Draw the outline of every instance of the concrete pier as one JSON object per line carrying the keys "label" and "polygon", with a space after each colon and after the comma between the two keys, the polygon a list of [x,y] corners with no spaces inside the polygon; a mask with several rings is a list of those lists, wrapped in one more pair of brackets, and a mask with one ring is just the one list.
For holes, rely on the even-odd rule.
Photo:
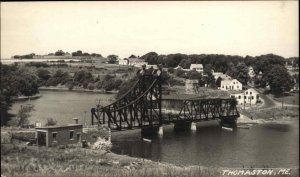
{"label": "concrete pier", "polygon": [[181,121],[177,121],[174,125],[174,131],[182,131],[191,130],[191,126],[192,122],[191,121],[187,121],[183,120]]}
{"label": "concrete pier", "polygon": [[163,127],[161,126],[152,126],[150,127],[145,127],[141,129],[141,135],[144,136],[159,135],[163,135]]}
{"label": "concrete pier", "polygon": [[220,122],[220,126],[232,127],[230,128],[232,128],[237,126],[236,121],[236,119],[234,118],[225,118],[227,119],[222,119]]}
{"label": "concrete pier", "polygon": [[191,129],[192,131],[196,131],[197,129],[196,123],[194,122],[192,122],[191,125]]}

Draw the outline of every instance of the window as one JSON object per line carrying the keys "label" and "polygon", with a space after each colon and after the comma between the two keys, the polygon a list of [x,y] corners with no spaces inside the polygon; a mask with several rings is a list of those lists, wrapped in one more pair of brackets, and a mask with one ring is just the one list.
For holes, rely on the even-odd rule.
{"label": "window", "polygon": [[244,96],[244,99],[246,99],[246,96]]}
{"label": "window", "polygon": [[245,93],[248,94],[248,92]]}
{"label": "window", "polygon": [[239,86],[236,87],[239,88]]}
{"label": "window", "polygon": [[70,139],[73,139],[74,137],[74,131],[72,131],[74,130],[70,131]]}
{"label": "window", "polygon": [[249,93],[252,94],[252,92]]}
{"label": "window", "polygon": [[52,136],[53,141],[56,141],[57,133],[58,132],[54,132],[53,131]]}
{"label": "window", "polygon": [[251,99],[254,99],[253,95],[252,97],[251,95]]}
{"label": "window", "polygon": [[237,97],[240,99],[241,99],[241,96]]}

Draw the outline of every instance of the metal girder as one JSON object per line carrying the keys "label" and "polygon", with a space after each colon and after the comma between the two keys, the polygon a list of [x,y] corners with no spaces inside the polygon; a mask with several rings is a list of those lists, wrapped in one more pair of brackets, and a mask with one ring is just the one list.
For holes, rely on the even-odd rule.
{"label": "metal girder", "polygon": [[113,103],[104,107],[97,106],[97,108],[91,108],[92,124],[106,124],[113,130],[131,129],[137,127],[141,128],[141,127],[161,125],[164,123],[175,123],[179,121],[199,121],[213,119],[219,119],[224,120],[235,119],[240,116],[236,106],[236,100],[231,98],[227,99],[206,99],[198,98],[185,100],[182,108],[176,117],[163,118],[161,110],[161,101],[162,95],[161,78],[153,75],[144,75],[139,77],[139,79],[133,86],[124,96]]}
{"label": "metal girder", "polygon": [[102,124],[106,124],[112,129],[120,130],[125,129],[131,129],[135,127],[151,126],[156,125],[162,125],[161,106],[161,78],[153,75],[144,75],[139,77],[139,80],[134,84],[133,88],[128,91],[122,98],[109,105],[102,107],[92,108],[91,112],[92,114],[92,124],[98,123],[98,125]]}

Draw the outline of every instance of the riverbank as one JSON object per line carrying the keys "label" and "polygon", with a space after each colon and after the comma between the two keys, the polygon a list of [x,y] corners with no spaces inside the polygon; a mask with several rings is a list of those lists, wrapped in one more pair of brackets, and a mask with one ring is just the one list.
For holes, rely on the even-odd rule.
{"label": "riverbank", "polygon": [[118,90],[106,91],[102,89],[93,89],[93,90],[81,88],[77,88],[69,89],[68,87],[62,86],[58,87],[52,86],[47,87],[43,86],[38,88],[40,89],[38,90],[53,91],[68,91],[73,92],[71,91],[78,92],[89,92],[93,93],[114,94],[118,93]]}
{"label": "riverbank", "polygon": [[32,100],[40,98],[42,95],[40,94],[35,94],[37,95],[30,96],[26,96],[12,97],[12,101],[19,101],[28,100]]}

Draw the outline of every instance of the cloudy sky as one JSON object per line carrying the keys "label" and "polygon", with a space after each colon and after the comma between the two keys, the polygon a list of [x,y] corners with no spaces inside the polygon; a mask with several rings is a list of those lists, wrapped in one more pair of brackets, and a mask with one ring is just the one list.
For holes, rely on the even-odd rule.
{"label": "cloudy sky", "polygon": [[177,1],[175,2],[13,2],[1,2],[1,58],[9,58],[13,55],[34,53],[39,54],[46,54],[60,49],[70,52],[81,50],[85,52],[95,52],[103,55],[116,54],[122,57],[127,57],[131,54],[142,55],[153,50],[160,54],[178,53],[195,54],[211,54],[248,55],[255,56],[263,54],[272,53],[286,57],[299,56],[298,1],[263,1],[241,2],[233,1],[225,2],[221,1],[213,2],[191,2]]}

